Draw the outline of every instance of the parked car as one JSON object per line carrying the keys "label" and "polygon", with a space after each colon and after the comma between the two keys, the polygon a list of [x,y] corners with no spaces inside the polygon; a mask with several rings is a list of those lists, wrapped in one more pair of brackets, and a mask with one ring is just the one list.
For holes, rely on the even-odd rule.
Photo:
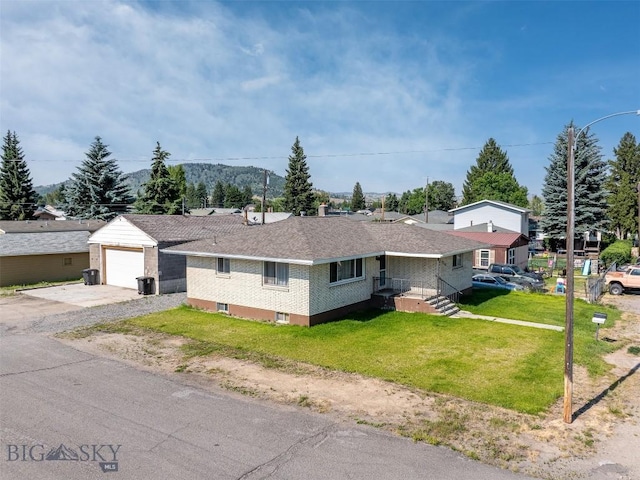
{"label": "parked car", "polygon": [[640,265],[638,266],[629,266],[624,272],[616,271],[610,272],[605,275],[605,281],[611,294],[615,295],[619,295],[628,290],[640,290]]}
{"label": "parked car", "polygon": [[539,273],[531,272],[527,272],[516,265],[512,264],[495,264],[489,264],[488,273],[491,274],[500,276],[510,282],[518,283],[532,290],[542,290],[545,285],[543,278]]}
{"label": "parked car", "polygon": [[495,276],[487,274],[477,274],[472,277],[472,286],[475,288],[479,288],[483,289],[488,288],[510,290],[515,290],[522,291],[526,289],[522,286],[512,282],[508,282],[503,278],[499,276]]}

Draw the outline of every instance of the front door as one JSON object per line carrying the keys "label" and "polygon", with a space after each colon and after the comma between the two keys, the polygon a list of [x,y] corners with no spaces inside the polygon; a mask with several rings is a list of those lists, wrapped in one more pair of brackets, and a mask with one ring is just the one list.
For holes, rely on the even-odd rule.
{"label": "front door", "polygon": [[379,257],[380,259],[380,263],[379,268],[380,266],[379,275],[379,287],[382,288],[386,286],[386,257],[387,256],[383,255]]}

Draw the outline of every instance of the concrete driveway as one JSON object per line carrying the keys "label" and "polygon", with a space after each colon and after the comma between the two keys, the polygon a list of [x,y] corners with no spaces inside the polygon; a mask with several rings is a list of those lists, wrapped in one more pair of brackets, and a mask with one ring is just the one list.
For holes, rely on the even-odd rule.
{"label": "concrete driveway", "polygon": [[86,285],[78,283],[50,287],[22,290],[18,293],[25,295],[51,301],[59,302],[80,307],[90,307],[132,300],[141,297],[136,290],[108,285]]}

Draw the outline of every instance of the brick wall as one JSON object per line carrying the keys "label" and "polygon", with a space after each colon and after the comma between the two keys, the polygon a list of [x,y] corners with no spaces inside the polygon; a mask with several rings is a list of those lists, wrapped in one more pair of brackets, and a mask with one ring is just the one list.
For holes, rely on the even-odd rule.
{"label": "brick wall", "polygon": [[309,266],[289,264],[289,287],[262,286],[262,274],[263,262],[234,259],[230,260],[230,275],[217,275],[216,270],[216,259],[207,257],[187,257],[187,289],[189,298],[192,298],[241,306],[265,309],[270,311],[309,316]]}
{"label": "brick wall", "polygon": [[364,271],[364,278],[340,284],[330,285],[329,281],[330,268],[329,264],[324,264],[311,267],[309,282],[311,292],[309,309],[310,315],[317,315],[324,312],[369,300],[373,290],[373,276],[379,275],[378,262],[372,257],[364,259],[363,263]]}

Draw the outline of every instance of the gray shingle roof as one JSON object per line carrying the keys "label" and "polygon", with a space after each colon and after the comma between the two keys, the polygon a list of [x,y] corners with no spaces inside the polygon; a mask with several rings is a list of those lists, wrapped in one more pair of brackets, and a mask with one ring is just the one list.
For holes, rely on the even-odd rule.
{"label": "gray shingle roof", "polygon": [[343,217],[294,217],[272,224],[249,227],[245,230],[216,239],[208,238],[168,248],[162,251],[197,255],[254,258],[259,259],[276,259],[316,264],[356,256],[372,256],[387,253],[399,253],[414,256],[424,256],[439,257],[481,248],[484,244],[462,238],[452,237],[443,233],[414,227],[410,225],[361,222],[353,222]]}
{"label": "gray shingle roof", "polygon": [[30,233],[43,232],[86,231],[93,232],[106,225],[106,222],[101,220],[84,220],[80,221],[72,220],[44,221],[45,220],[27,221],[14,221],[4,220],[0,222],[0,234]]}
{"label": "gray shingle roof", "polygon": [[148,215],[134,214],[124,214],[124,218],[158,242],[190,241],[216,235],[223,235],[244,228],[242,216],[231,215],[217,216]]}
{"label": "gray shingle roof", "polygon": [[65,232],[60,232],[15,233],[4,235],[0,235],[0,257],[13,256],[34,255],[68,253],[76,253],[89,252],[89,245],[87,242],[91,233],[88,231],[71,231]]}

